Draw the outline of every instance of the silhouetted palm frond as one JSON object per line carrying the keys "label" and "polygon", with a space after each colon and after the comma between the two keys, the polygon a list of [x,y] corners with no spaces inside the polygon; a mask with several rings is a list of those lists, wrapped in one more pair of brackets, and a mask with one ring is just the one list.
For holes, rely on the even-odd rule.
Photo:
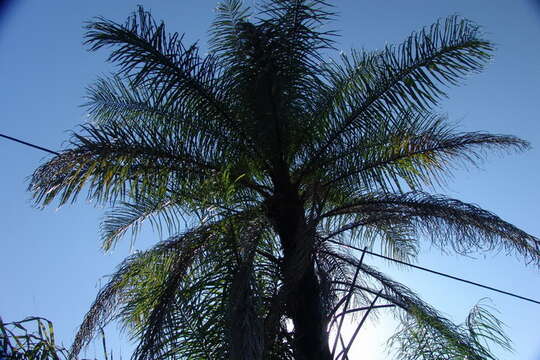
{"label": "silhouetted palm frond", "polygon": [[380,224],[387,226],[407,224],[407,229],[414,229],[417,236],[425,235],[430,239],[431,243],[443,249],[451,248],[458,253],[465,254],[480,250],[494,250],[503,249],[509,253],[518,252],[525,259],[536,264],[540,262],[540,245],[537,238],[526,233],[518,228],[495,215],[474,205],[437,195],[431,195],[421,192],[413,192],[398,195],[390,194],[377,194],[346,204],[323,215],[324,217],[342,216],[351,220],[326,237],[329,239],[346,231],[350,231],[367,225],[376,226]]}

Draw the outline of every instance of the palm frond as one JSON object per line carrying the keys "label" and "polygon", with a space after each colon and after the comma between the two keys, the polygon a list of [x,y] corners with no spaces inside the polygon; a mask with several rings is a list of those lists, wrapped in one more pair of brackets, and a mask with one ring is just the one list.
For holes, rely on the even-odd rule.
{"label": "palm frond", "polygon": [[141,86],[135,87],[132,82],[124,80],[118,76],[113,76],[110,78],[100,78],[87,89],[87,97],[88,101],[85,105],[90,117],[98,124],[107,124],[113,122],[123,123],[127,126],[141,122],[163,124],[165,129],[168,122],[172,123],[177,126],[181,122],[185,122],[185,111],[180,104],[176,104],[173,99],[168,99],[158,95],[156,92],[147,87]]}
{"label": "palm frond", "polygon": [[99,125],[107,125],[113,123],[119,126],[143,125],[154,127],[162,132],[174,131],[175,135],[183,140],[186,145],[191,151],[204,153],[210,151],[217,151],[224,153],[238,155],[237,151],[241,144],[236,136],[231,136],[220,127],[210,121],[197,109],[190,108],[175,98],[174,91],[163,92],[141,84],[136,86],[133,82],[118,76],[113,76],[109,78],[100,78],[91,86],[87,90],[87,102],[85,106],[92,121]]}
{"label": "palm frond", "polygon": [[212,25],[210,32],[211,37],[209,41],[210,49],[217,54],[219,54],[221,59],[229,66],[236,66],[236,61],[240,60],[239,56],[239,52],[242,46],[241,24],[246,22],[252,14],[250,8],[246,6],[242,0],[225,0],[217,4],[216,11],[216,17]]}
{"label": "palm frond", "polygon": [[[136,359],[152,359],[198,353],[207,358],[220,358],[220,352],[229,351],[226,329],[249,327],[249,339],[256,339],[253,332],[257,317],[263,313],[259,305],[252,304],[251,310],[244,307],[228,320],[227,313],[231,313],[232,304],[239,299],[233,288],[240,289],[251,303],[256,297],[251,293],[257,288],[266,289],[268,285],[254,285],[254,274],[258,272],[257,281],[267,282],[274,277],[267,274],[263,264],[255,266],[251,263],[260,237],[266,230],[257,220],[255,228],[232,233],[228,229],[242,218],[248,224],[256,218],[256,213],[248,211],[199,226],[161,242],[149,250],[134,254],[123,262],[107,284],[101,290],[83,322],[70,351],[74,357],[90,341],[98,327],[104,326],[111,320],[120,319],[133,338],[140,340],[134,355]],[[250,314],[254,316],[253,323],[241,324],[241,319]],[[248,280],[249,288],[243,288],[244,281],[232,281],[234,278]]]}
{"label": "palm frond", "polygon": [[[388,348],[394,353],[395,358],[400,359],[421,360],[426,359],[452,359],[461,357],[463,354],[449,343],[441,334],[434,330],[427,324],[423,322],[418,322],[409,317],[404,317],[400,329],[391,337],[387,343]],[[482,359],[497,359],[496,355],[491,350],[492,345],[496,345],[505,350],[511,351],[511,345],[510,341],[503,331],[504,324],[493,315],[492,310],[485,303],[479,303],[472,308],[465,323],[458,325],[458,329],[469,337],[476,348]]]}
{"label": "palm frond", "polygon": [[489,348],[490,345],[494,344],[507,351],[512,351],[512,341],[505,335],[504,330],[505,324],[496,317],[497,309],[489,303],[489,299],[485,298],[480,300],[470,311],[464,324],[471,335],[478,343],[483,343],[484,347]]}
{"label": "palm frond", "polygon": [[205,109],[205,118],[215,120],[219,119],[226,124],[231,120],[227,108],[219,91],[219,69],[212,56],[201,58],[196,45],[187,47],[181,42],[182,38],[177,32],[168,36],[163,23],[157,23],[149,13],[141,7],[123,25],[101,18],[87,24],[86,43],[92,52],[104,47],[115,47],[108,60],[118,64],[120,73],[129,77],[134,87],[142,85],[180,103],[184,106],[201,111]]}
{"label": "palm frond", "polygon": [[317,172],[326,173],[329,179],[322,186],[343,186],[352,185],[358,188],[373,191],[379,189],[386,191],[395,191],[406,185],[412,189],[421,189],[424,185],[444,184],[453,170],[461,164],[469,164],[476,165],[488,154],[488,150],[511,151],[521,151],[529,148],[528,142],[510,135],[496,135],[478,132],[456,133],[444,122],[445,118],[426,114],[416,114],[404,113],[392,124],[381,124],[379,133],[375,134],[351,136],[350,140],[335,149],[331,156],[322,158]]}
{"label": "palm frond", "polygon": [[[182,254],[175,259],[166,268],[154,270],[159,274],[163,274],[164,278],[156,283],[150,277],[150,287],[147,292],[144,285],[138,283],[136,288],[131,291],[133,297],[123,310],[121,316],[129,322],[135,321],[134,333],[136,337],[140,340],[134,354],[134,359],[141,360],[158,359],[177,348],[181,342],[181,338],[175,335],[171,336],[170,332],[177,326],[175,312],[180,304],[176,303],[187,300],[178,295],[178,289],[185,280],[186,275],[200,249],[206,245],[202,242],[209,239],[202,240],[198,239],[197,243],[187,246],[183,249]],[[138,319],[133,316],[138,314],[143,319]],[[144,278],[143,282],[148,281]]]}
{"label": "palm frond", "polygon": [[123,237],[130,230],[133,243],[143,222],[148,220],[153,228],[161,235],[165,226],[167,231],[170,235],[180,232],[180,226],[186,224],[185,219],[182,225],[180,222],[184,217],[184,211],[170,198],[140,198],[134,203],[125,202],[109,210],[105,215],[101,225],[101,232],[102,248],[107,251],[113,248],[119,239]]}
{"label": "palm frond", "polygon": [[[402,318],[405,327],[409,326],[409,329],[422,329],[425,335],[432,339],[418,338],[414,337],[417,333],[412,330],[412,335],[406,339],[417,343],[414,348],[419,351],[413,359],[450,359],[463,357],[476,360],[495,359],[486,346],[477,339],[473,334],[448,320],[437,311],[420,299],[409,289],[403,285],[392,280],[373,268],[349,256],[335,253],[331,254],[355,268],[360,268],[360,271],[374,280],[384,289],[381,293],[369,287],[345,282],[338,282],[338,285],[347,286],[352,286],[359,292],[366,292],[378,295],[405,312]],[[423,355],[430,354],[430,350],[442,357],[419,357]],[[422,345],[432,345],[431,349],[423,349]]]}
{"label": "palm frond", "polygon": [[[110,280],[100,291],[79,329],[71,349],[71,357],[75,358],[83,347],[87,345],[94,335],[97,328],[102,327],[120,314],[126,323],[138,324],[148,309],[156,305],[156,299],[161,295],[165,295],[162,285],[173,276],[179,280],[193,261],[195,255],[205,244],[205,240],[210,235],[205,228],[195,230],[159,243],[151,249],[144,252],[137,253],[124,260]],[[132,310],[122,314],[121,307],[126,306]],[[166,270],[176,269],[173,275]],[[134,308],[134,304],[140,305]]]}
{"label": "palm frond", "polygon": [[[153,308],[137,328],[135,335],[141,340],[135,353],[135,359],[158,359],[170,356],[191,356],[195,353],[211,348],[210,357],[220,357],[220,352],[216,352],[216,348],[221,348],[222,356],[228,353],[231,358],[244,359],[261,359],[263,348],[263,339],[260,303],[255,278],[254,256],[256,247],[264,228],[255,222],[256,226],[251,225],[237,229],[235,224],[225,221],[220,229],[213,225],[210,238],[205,239],[203,255],[194,265],[188,273],[183,272],[178,278],[169,278],[176,275],[176,271],[169,271],[165,282],[158,287],[162,291],[156,298],[152,297]],[[146,297],[141,297],[136,289],[137,298],[132,300],[124,313],[133,319],[133,311]],[[192,319],[187,318],[188,314],[202,319],[194,323]],[[193,332],[193,326],[204,326]],[[206,346],[196,350],[203,342]],[[185,321],[191,322],[191,326],[186,326]],[[184,267],[184,260],[178,264]],[[193,306],[199,311],[193,311]]]}
{"label": "palm frond", "polygon": [[432,108],[445,93],[443,87],[450,84],[455,85],[468,74],[480,71],[491,57],[490,52],[493,48],[491,43],[482,39],[477,25],[453,15],[417,33],[413,33],[403,44],[396,46],[387,46],[383,51],[374,54],[361,52],[343,58],[343,66],[336,62],[326,67],[327,76],[331,85],[322,97],[316,114],[321,114],[320,141],[310,152],[309,165],[318,162],[320,157],[326,153],[331,153],[334,145],[345,140],[351,132],[371,132],[379,130],[371,125],[372,119],[383,118],[393,113],[407,112],[411,109],[426,110]]}
{"label": "palm frond", "polygon": [[[278,56],[282,57],[284,68],[291,72],[290,76],[296,76],[298,81],[303,78],[304,82],[315,75],[322,59],[320,50],[333,48],[335,32],[324,29],[325,24],[334,18],[335,14],[332,10],[332,5],[326,1],[316,0],[275,0],[261,3],[258,17],[262,18],[262,24],[272,24],[274,35],[282,44],[275,50],[279,52]],[[301,74],[294,74],[293,70],[301,70]]]}
{"label": "palm frond", "polygon": [[320,224],[321,242],[332,239],[333,242],[345,244],[353,244],[358,247],[364,247],[368,249],[373,249],[377,246],[383,254],[390,257],[404,261],[412,261],[417,257],[419,244],[414,227],[405,219],[401,219],[397,216],[377,216],[375,215],[362,217],[355,214],[345,214],[338,216],[331,216],[322,220]]}
{"label": "palm frond", "polygon": [[82,133],[74,133],[71,141],[72,149],[66,150],[36,170],[32,177],[29,188],[34,194],[35,203],[49,204],[56,196],[62,205],[71,199],[73,202],[85,184],[89,186],[88,198],[101,202],[111,200],[113,203],[116,198],[124,199],[128,196],[135,198],[144,194],[165,194],[173,181],[179,189],[182,184],[194,184],[216,172],[211,160],[216,155],[209,152],[202,155],[189,153],[181,140],[172,133],[163,133],[152,127],[139,125],[128,128],[114,124],[100,126],[88,125],[82,126]]}
{"label": "palm frond", "polygon": [[335,231],[336,234],[369,224],[407,223],[420,234],[426,234],[433,244],[443,249],[449,246],[458,253],[465,254],[475,250],[497,250],[502,249],[509,253],[517,253],[525,259],[538,265],[540,261],[540,240],[507,222],[495,215],[474,205],[437,195],[431,195],[421,192],[413,192],[400,195],[384,194],[368,196],[361,200],[331,211],[323,216],[352,215],[356,217],[352,222]]}

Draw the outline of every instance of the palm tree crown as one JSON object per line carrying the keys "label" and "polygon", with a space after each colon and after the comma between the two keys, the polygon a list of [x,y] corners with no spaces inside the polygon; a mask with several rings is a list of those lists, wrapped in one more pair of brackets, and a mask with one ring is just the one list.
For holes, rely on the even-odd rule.
{"label": "palm tree crown", "polygon": [[[84,320],[71,351],[74,357],[101,325],[118,318],[138,341],[134,359],[338,359],[346,359],[349,347],[339,335],[345,314],[391,307],[402,318],[403,328],[394,338],[403,357],[419,359],[445,358],[494,359],[481,336],[500,339],[496,320],[477,307],[465,327],[455,326],[408,289],[366,264],[360,254],[350,251],[348,246],[380,247],[391,257],[409,261],[416,256],[420,239],[461,254],[472,251],[504,249],[538,265],[540,261],[540,241],[491,213],[468,203],[425,192],[445,179],[456,164],[474,164],[489,150],[524,150],[529,144],[513,136],[458,131],[433,111],[448,85],[458,84],[466,75],[480,71],[491,56],[492,44],[482,38],[477,26],[459,17],[450,17],[411,35],[404,43],[374,52],[358,51],[328,59],[336,35],[324,25],[334,17],[330,5],[318,0],[268,0],[251,10],[239,0],[226,0],[218,5],[208,55],[200,55],[196,44],[188,46],[177,33],[171,35],[141,7],[123,25],[99,17],[87,25],[86,43],[92,51],[110,47],[109,60],[119,67],[114,76],[97,80],[89,89],[87,108],[92,120],[71,136],[70,146],[36,170],[29,185],[37,203],[45,205],[56,199],[63,203],[74,201],[82,190],[96,203],[112,205],[101,226],[103,249],[111,249],[126,232],[135,235],[145,220],[171,237],[148,250],[128,257],[102,290]],[[330,329],[337,330],[336,341],[330,341]]]}

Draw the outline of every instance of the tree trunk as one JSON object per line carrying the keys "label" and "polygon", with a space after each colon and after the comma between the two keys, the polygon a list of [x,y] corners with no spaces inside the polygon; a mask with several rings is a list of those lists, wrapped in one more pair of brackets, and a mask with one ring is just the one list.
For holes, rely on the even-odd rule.
{"label": "tree trunk", "polygon": [[290,316],[294,325],[294,344],[295,358],[298,360],[331,360],[332,358],[329,348],[328,339],[326,329],[326,323],[321,302],[321,294],[319,282],[312,263],[302,277],[295,285],[293,292],[291,292],[287,300],[287,306],[290,310]]}
{"label": "tree trunk", "polygon": [[296,189],[289,186],[279,189],[273,199],[267,203],[267,214],[280,238],[284,254],[282,271],[284,280],[285,294],[285,304],[288,317],[292,320],[294,327],[294,355],[297,360],[331,360],[332,358],[329,348],[325,316],[322,305],[320,284],[315,269],[313,259],[313,239],[310,232],[307,228],[303,205]]}

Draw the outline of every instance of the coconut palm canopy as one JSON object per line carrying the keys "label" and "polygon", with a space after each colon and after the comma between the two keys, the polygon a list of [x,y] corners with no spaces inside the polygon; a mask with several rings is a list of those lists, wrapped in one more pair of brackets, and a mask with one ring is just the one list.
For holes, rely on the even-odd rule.
{"label": "coconut palm canopy", "polygon": [[252,10],[237,0],[219,3],[207,54],[199,54],[197,44],[186,45],[178,33],[170,34],[141,7],[123,25],[100,17],[87,24],[86,43],[91,51],[110,48],[109,60],[117,65],[116,73],[89,86],[87,108],[92,120],[73,134],[68,147],[36,170],[29,185],[37,204],[75,201],[81,191],[98,204],[112,205],[101,225],[103,249],[110,250],[127,232],[135,235],[145,221],[170,238],[127,258],[100,293],[85,318],[71,350],[74,358],[99,328],[112,320],[119,320],[138,343],[134,359],[346,359],[350,346],[340,335],[344,317],[374,311],[394,311],[404,325],[393,339],[399,359],[494,359],[484,340],[493,340],[507,347],[499,322],[481,307],[475,308],[464,326],[455,325],[405,287],[368,265],[350,246],[382,249],[389,257],[413,261],[422,242],[464,255],[472,251],[503,250],[539,265],[540,241],[480,207],[427,192],[446,180],[456,166],[476,164],[489,151],[526,150],[528,143],[513,136],[459,131],[434,111],[447,86],[458,84],[467,74],[479,72],[491,57],[492,46],[471,22],[453,15],[409,36],[404,43],[373,52],[357,51],[333,57],[335,34],[326,26],[333,17],[332,7],[322,1],[266,0]]}

